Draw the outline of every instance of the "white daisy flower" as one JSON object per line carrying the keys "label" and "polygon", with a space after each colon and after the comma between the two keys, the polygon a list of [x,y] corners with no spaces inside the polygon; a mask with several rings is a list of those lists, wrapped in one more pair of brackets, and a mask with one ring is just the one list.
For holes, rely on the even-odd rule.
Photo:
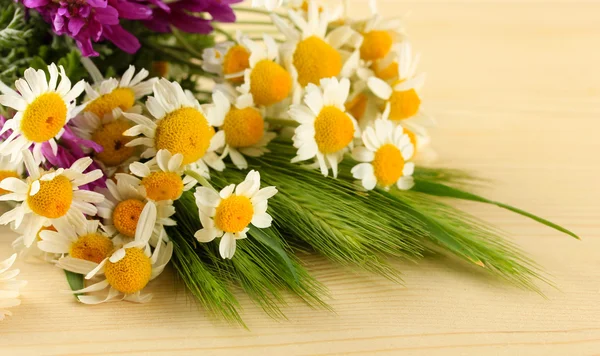
{"label": "white daisy flower", "polygon": [[249,49],[244,44],[246,37],[241,34],[241,31],[237,31],[236,42],[228,41],[216,44],[215,47],[205,49],[203,52],[203,62],[202,66],[205,71],[216,74],[221,78],[225,78],[230,82],[236,84],[241,84],[244,79],[244,71],[250,67],[249,63],[250,53]]}
{"label": "white daisy flower", "polygon": [[[123,135],[124,132],[132,127],[134,124],[123,116],[123,111],[119,108],[115,108],[110,113],[106,114],[101,118],[90,112],[84,112],[72,120],[73,124],[72,128],[78,137],[92,141],[102,147],[102,152],[94,152],[93,155],[97,162],[109,178],[112,177],[116,171],[128,172],[129,164],[139,159],[136,148],[127,146],[127,144],[134,139],[132,137]],[[135,105],[127,111],[130,113],[142,114],[142,107]]]}
{"label": "white daisy flower", "polygon": [[263,37],[264,43],[259,43],[246,39],[244,41],[245,45],[250,51],[249,68],[245,70],[244,77],[244,84],[237,89],[243,94],[251,94],[256,104],[262,106],[270,106],[279,103],[289,96],[292,86],[292,78],[289,72],[284,69],[278,62],[279,56],[279,49],[273,38],[265,34]]}
{"label": "white daisy flower", "polygon": [[[116,242],[123,241],[129,241],[137,235],[139,226],[151,227],[157,236],[163,230],[163,226],[173,226],[177,223],[170,218],[175,212],[175,208],[172,205],[172,201],[153,202],[148,200],[146,195],[141,192],[137,187],[131,184],[130,176],[126,174],[116,174],[116,183],[112,180],[106,180],[107,189],[102,190],[106,198],[104,201],[98,204],[98,215],[103,218],[104,229],[109,236],[116,238]],[[146,217],[142,214],[144,210],[148,205],[154,205],[157,212],[152,220],[142,220]]]}
{"label": "white daisy flower", "polygon": [[251,6],[253,7],[264,8],[269,11],[272,11],[278,8],[283,5],[283,0],[252,0],[252,2]]}
{"label": "white daisy flower", "polygon": [[403,127],[385,118],[385,113],[383,118],[377,119],[372,126],[366,128],[362,135],[363,146],[356,147],[352,152],[353,158],[362,163],[355,166],[351,171],[354,178],[360,179],[364,188],[368,190],[374,189],[377,185],[385,189],[395,184],[399,189],[408,190],[414,185],[413,174],[415,166],[410,160],[414,154],[414,147],[409,137],[404,131]]}
{"label": "white daisy flower", "polygon": [[113,78],[103,79],[98,70],[90,60],[83,62],[94,79],[96,84],[92,86],[86,83],[85,85],[86,97],[86,102],[82,104],[83,111],[93,113],[96,117],[101,118],[108,114],[111,114],[114,109],[119,109],[126,112],[133,108],[137,100],[151,93],[153,85],[157,79],[153,78],[147,80],[143,80],[150,74],[146,69],[142,69],[135,75],[135,67],[130,65],[123,75],[120,79]]}
{"label": "white daisy flower", "polygon": [[315,1],[310,1],[308,7],[307,19],[304,18],[300,12],[290,11],[289,16],[294,26],[292,26],[275,14],[271,14],[274,24],[287,37],[287,42],[281,47],[284,63],[292,75],[296,84],[294,90],[295,102],[299,101],[303,88],[312,83],[318,85],[321,79],[340,76],[348,78],[351,73],[353,64],[346,61],[353,53],[340,50],[342,46],[352,43],[357,36],[356,32],[346,25],[338,27],[327,34],[330,17],[325,9],[319,14],[319,8]]}
{"label": "white daisy flower", "polygon": [[[133,241],[127,243],[104,259],[98,264],[79,261],[73,258],[61,262],[59,266],[78,273],[86,274],[85,279],[91,279],[96,276],[103,275],[105,279],[80,290],[72,292],[76,294],[96,292],[108,289],[106,297],[83,295],[78,296],[79,301],[85,304],[97,304],[117,299],[141,303],[151,301],[152,294],[142,295],[142,291],[149,282],[160,275],[171,258],[173,250],[172,242],[162,242],[164,237],[160,236],[160,241],[152,253],[148,242],[153,233],[153,226],[140,223]],[[143,212],[144,218],[139,220],[154,220],[157,214],[155,204],[148,204]]]}
{"label": "white daisy flower", "polygon": [[[9,177],[17,178],[21,178],[24,170],[24,166],[22,161],[12,162],[9,156],[0,156],[0,182]],[[0,188],[0,196],[9,192],[4,189]]]}
{"label": "white daisy flower", "polygon": [[46,229],[39,232],[40,239],[37,244],[39,249],[44,252],[51,254],[59,254],[63,259],[66,254],[72,258],[95,263],[99,263],[112,253],[114,246],[112,240],[107,236],[98,220],[86,220],[82,225],[75,225],[60,223],[53,225],[54,229]]}
{"label": "white daisy flower", "polygon": [[395,44],[399,43],[407,37],[403,32],[401,20],[397,18],[385,18],[379,14],[374,14],[371,18],[363,22],[359,22],[354,24],[355,29],[360,32],[363,38],[360,48],[361,59],[368,61],[376,61],[385,58],[390,52]]}
{"label": "white daisy flower", "polygon": [[[20,259],[27,260],[39,259],[48,262],[55,261],[58,255],[40,250],[37,243],[33,243],[29,246],[25,246],[28,240],[24,234],[28,225],[27,223],[22,223],[18,228],[14,228],[14,222],[10,227],[12,231],[19,235],[11,244],[12,248],[18,253]],[[38,232],[34,240],[39,242],[41,240],[40,233],[45,230],[56,231],[53,225],[46,227],[42,227]]]}
{"label": "white daisy flower", "polygon": [[89,157],[79,159],[68,169],[59,169],[55,171],[44,171],[35,163],[31,154],[28,150],[24,150],[23,155],[29,176],[26,180],[11,177],[3,180],[0,184],[0,188],[12,193],[0,196],[0,200],[13,200],[22,203],[0,217],[0,225],[15,221],[15,228],[19,228],[22,222],[27,223],[24,229],[25,245],[30,247],[40,230],[45,227],[59,223],[68,224],[83,224],[86,220],[85,215],[92,216],[96,215],[98,209],[91,203],[101,203],[104,199],[104,195],[97,193],[79,189],[80,186],[86,185],[102,177],[102,173],[99,169],[88,173],[82,173],[91,165],[92,161]]}
{"label": "white daisy flower", "polygon": [[124,116],[137,124],[123,133],[126,136],[134,136],[143,135],[143,137],[136,138],[126,145],[132,147],[140,145],[148,147],[142,154],[142,158],[153,158],[159,150],[165,149],[174,154],[183,154],[183,165],[195,164],[204,172],[208,171],[207,165],[216,170],[221,171],[226,167],[223,162],[214,151],[210,150],[211,142],[214,135],[213,123],[208,120],[200,104],[193,96],[191,92],[185,92],[178,83],[169,81],[163,78],[156,82],[153,88],[154,96],[150,96],[146,103],[146,108],[155,120],[146,117],[142,115],[124,112]]}
{"label": "white daisy flower", "polygon": [[[42,151],[42,145],[48,142],[56,156],[58,147],[56,142],[64,132],[64,127],[77,112],[75,105],[75,99],[82,93],[84,86],[83,79],[71,88],[71,83],[62,66],[56,67],[55,63],[48,66],[49,77],[48,81],[44,71],[31,68],[25,70],[24,79],[19,79],[14,83],[18,93],[2,84],[0,90],[5,95],[0,95],[0,104],[12,108],[17,111],[13,118],[6,121],[0,131],[0,135],[10,129],[12,132],[6,140],[0,144],[0,155],[6,156],[10,155],[12,161],[20,161],[22,151],[33,146],[33,155],[37,163],[45,160]],[[60,83],[56,84],[60,75]]]}
{"label": "white daisy flower", "polygon": [[420,112],[421,100],[418,93],[424,85],[425,77],[424,73],[406,80],[400,80],[391,85],[384,81],[375,77],[371,77],[368,82],[369,89],[379,98],[385,100],[385,105],[389,105],[391,110],[390,115],[390,120],[403,120],[411,118],[415,116]]}
{"label": "white daisy flower", "polygon": [[5,260],[0,262],[0,321],[4,319],[7,316],[13,315],[7,308],[15,307],[21,304],[19,297],[20,295],[20,290],[28,283],[25,281],[16,279],[21,270],[17,269],[10,269],[14,263],[18,255],[15,252],[12,256]]}
{"label": "white daisy flower", "polygon": [[229,99],[222,91],[216,91],[213,95],[213,101],[214,105],[207,110],[207,113],[213,123],[219,130],[215,135],[213,139],[213,143],[218,150],[223,149],[222,158],[230,156],[235,166],[239,169],[245,169],[249,166],[243,155],[254,157],[258,157],[269,151],[266,147],[270,141],[276,137],[275,132],[265,132],[265,124],[262,113],[254,106],[252,95],[248,94],[242,95],[236,98],[233,108]]}
{"label": "white daisy flower", "polygon": [[337,168],[345,153],[353,148],[353,139],[361,136],[356,120],[347,113],[345,106],[347,99],[350,85],[349,80],[345,78],[339,81],[335,78],[321,79],[321,88],[311,84],[307,87],[303,105],[292,105],[289,113],[292,118],[301,124],[296,129],[293,139],[294,145],[298,150],[297,155],[291,162],[304,161],[316,157],[318,164],[323,175],[327,176],[330,167],[333,172],[333,176],[337,178]]}
{"label": "white daisy flower", "polygon": [[230,185],[218,192],[206,187],[198,187],[195,194],[197,205],[199,209],[199,215],[203,228],[196,232],[195,237],[200,242],[211,242],[217,237],[221,238],[219,249],[222,258],[231,259],[236,251],[236,240],[246,238],[250,223],[258,228],[266,228],[271,226],[272,218],[267,212],[268,199],[275,195],[278,190],[274,187],[267,187],[260,189],[260,176],[259,172],[252,170],[248,174],[245,180],[236,186],[235,184]]}
{"label": "white daisy flower", "polygon": [[152,201],[170,201],[179,199],[184,191],[192,189],[197,183],[195,179],[189,176],[181,177],[184,175],[183,154],[172,155],[168,150],[159,150],[156,156],[151,160],[144,163],[139,162],[135,162],[130,165],[130,170],[133,175],[120,175],[120,178],[126,179],[131,185],[139,187],[142,194]]}

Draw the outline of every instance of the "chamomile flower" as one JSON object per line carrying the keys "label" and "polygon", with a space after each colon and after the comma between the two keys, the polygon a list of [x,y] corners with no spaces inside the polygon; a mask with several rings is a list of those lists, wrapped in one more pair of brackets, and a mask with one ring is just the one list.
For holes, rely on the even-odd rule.
{"label": "chamomile flower", "polygon": [[153,158],[159,150],[165,149],[174,154],[183,154],[182,165],[196,164],[201,170],[208,171],[207,165],[214,169],[221,171],[226,167],[223,162],[214,151],[209,149],[214,135],[213,123],[208,120],[201,106],[191,93],[185,93],[179,84],[165,79],[160,79],[153,86],[154,96],[149,97],[146,103],[147,110],[156,119],[153,120],[142,115],[124,112],[124,116],[137,124],[123,133],[126,136],[137,136],[141,134],[145,137],[136,138],[126,145],[130,147],[141,145],[148,148],[141,154],[142,158]]}
{"label": "chamomile flower", "polygon": [[377,185],[386,189],[395,184],[399,189],[406,190],[410,189],[414,184],[412,175],[415,167],[414,163],[409,162],[414,153],[414,147],[409,137],[404,131],[402,126],[384,118],[379,118],[363,132],[362,137],[363,146],[356,147],[352,153],[354,158],[361,163],[352,168],[353,178],[360,179],[363,187],[368,190],[373,190]]}
{"label": "chamomile flower", "polygon": [[280,102],[288,97],[292,87],[292,78],[289,72],[284,69],[278,62],[279,50],[277,45],[271,36],[263,35],[264,43],[260,44],[245,38],[244,42],[250,51],[249,68],[245,70],[244,79],[244,84],[238,88],[242,94],[251,94],[256,104],[262,106],[269,106]]}
{"label": "chamomile flower", "polygon": [[369,89],[379,98],[385,100],[386,105],[390,105],[391,110],[390,115],[390,120],[402,120],[410,118],[416,115],[420,111],[421,100],[418,93],[424,84],[425,78],[425,74],[415,75],[418,56],[413,60],[412,48],[406,40],[398,48],[398,56],[397,75],[392,85],[382,79],[375,77],[369,78],[368,83]]}
{"label": "chamomile flower", "polygon": [[318,164],[323,175],[327,176],[330,167],[334,177],[337,177],[337,167],[344,154],[353,147],[353,140],[360,137],[360,132],[357,123],[353,117],[346,112],[345,104],[347,100],[350,85],[349,80],[345,78],[339,81],[335,78],[321,79],[321,88],[311,84],[307,87],[303,105],[292,105],[289,113],[292,118],[301,124],[296,128],[293,140],[294,146],[298,149],[297,156],[293,158],[292,162],[304,161],[316,157]]}
{"label": "chamomile flower", "polygon": [[152,87],[157,78],[144,80],[149,74],[148,70],[142,69],[135,75],[135,66],[130,66],[120,79],[112,78],[101,80],[103,78],[95,78],[97,83],[94,87],[86,83],[85,88],[87,101],[82,105],[83,111],[93,113],[97,118],[102,118],[106,115],[111,113],[114,109],[118,108],[126,112],[133,108],[137,100],[152,92]]}
{"label": "chamomile flower", "polygon": [[[13,178],[19,178],[22,176],[24,168],[22,161],[12,162],[8,156],[0,156],[0,183],[6,178],[12,177]],[[0,195],[8,193],[5,189],[0,188]]]}
{"label": "chamomile flower", "polygon": [[[118,298],[133,302],[143,303],[151,300],[152,294],[142,295],[142,291],[149,282],[160,275],[171,258],[173,250],[172,242],[162,242],[162,237],[152,253],[148,242],[153,233],[152,226],[140,224],[134,240],[123,245],[98,264],[78,263],[73,258],[58,265],[81,272],[87,272],[85,278],[89,280],[98,275],[104,275],[104,279],[85,288],[72,292],[78,294],[96,292],[108,289],[108,293],[105,297],[85,295],[78,296],[79,301],[85,304],[97,304],[110,301]],[[144,214],[148,216],[147,220],[152,220],[152,214],[157,215],[154,204],[148,204],[144,210]],[[89,270],[93,265],[93,269]]]}
{"label": "chamomile flower", "polygon": [[[14,226],[10,226],[12,231],[19,235],[11,244],[12,248],[16,251],[20,259],[27,260],[40,259],[47,262],[51,262],[56,260],[57,256],[56,254],[43,251],[38,248],[38,244],[36,243],[26,246],[26,242],[30,240],[24,234],[28,225],[27,223],[22,223],[18,228],[14,228]],[[34,239],[34,242],[39,242],[41,240],[40,233],[45,230],[56,231],[55,227],[51,225],[46,227],[41,228]]]}
{"label": "chamomile flower", "polygon": [[[103,218],[104,229],[109,236],[115,237],[120,241],[129,241],[137,235],[139,226],[150,227],[155,231],[156,236],[163,230],[163,226],[172,226],[176,224],[170,217],[176,212],[171,201],[159,202],[152,202],[148,200],[146,195],[141,192],[137,187],[131,184],[130,176],[126,174],[116,174],[116,183],[112,180],[107,180],[105,194],[106,199],[98,204],[98,215]],[[141,214],[148,205],[155,205],[156,212],[150,220],[147,215]]]}
{"label": "chamomile flower", "polygon": [[356,28],[362,35],[363,39],[360,48],[361,59],[368,61],[374,61],[383,59],[389,54],[395,44],[400,43],[405,37],[402,28],[402,24],[400,20],[395,18],[386,19],[379,14],[374,14],[371,18],[364,22],[360,23]]}
{"label": "chamomile flower", "polygon": [[278,190],[274,187],[267,187],[260,189],[260,176],[259,172],[252,170],[248,174],[243,182],[237,185],[233,184],[226,187],[219,192],[206,187],[198,187],[195,193],[196,203],[199,209],[199,217],[203,227],[195,233],[196,239],[201,242],[211,242],[217,237],[221,238],[219,249],[222,258],[231,259],[236,251],[236,240],[246,238],[250,223],[258,228],[266,228],[271,226],[272,218],[267,212],[268,199],[275,195]]}
{"label": "chamomile flower", "polygon": [[9,316],[13,314],[7,309],[22,304],[19,298],[20,294],[20,290],[28,283],[25,281],[16,279],[16,278],[20,272],[19,269],[10,269],[16,260],[17,255],[15,252],[12,256],[5,260],[0,262],[0,321],[4,320],[5,316]]}
{"label": "chamomile flower", "polygon": [[168,150],[159,150],[156,156],[151,160],[145,163],[137,162],[132,163],[130,167],[132,175],[126,176],[120,174],[120,178],[126,178],[132,185],[140,187],[142,193],[150,200],[155,201],[175,200],[179,199],[184,191],[188,191],[196,185],[196,180],[189,176],[182,177],[184,170],[182,165],[183,155],[179,154],[172,155]]}
{"label": "chamomile flower", "polygon": [[[122,134],[133,126],[132,122],[124,117],[120,108],[115,108],[110,113],[106,114],[101,118],[90,112],[85,112],[73,119],[73,129],[77,134],[81,138],[92,141],[102,147],[102,152],[94,153],[94,157],[108,177],[113,176],[116,171],[122,171],[127,172],[128,166],[139,158],[136,153],[137,149],[126,145],[134,138],[128,136]],[[137,114],[141,114],[142,110],[141,106],[133,106],[128,112]]]}
{"label": "chamomile flower", "polygon": [[240,169],[245,169],[249,166],[243,155],[254,157],[258,157],[269,151],[266,147],[271,140],[277,135],[273,132],[265,132],[265,124],[262,113],[255,107],[251,94],[242,95],[236,98],[233,107],[228,97],[222,91],[217,91],[213,96],[214,105],[207,110],[208,115],[215,126],[219,128],[213,139],[214,146],[225,149],[221,157],[229,155],[235,166]]}
{"label": "chamomile flower", "polygon": [[283,5],[283,0],[252,0],[252,7],[256,7],[263,8],[267,9],[268,11],[272,11],[278,8]]}
{"label": "chamomile flower", "polygon": [[351,56],[351,52],[340,51],[341,47],[348,43],[357,33],[348,26],[339,26],[328,34],[329,16],[326,10],[320,13],[318,5],[313,1],[309,1],[307,19],[304,18],[300,12],[290,11],[290,19],[296,28],[290,25],[274,13],[271,16],[275,25],[286,36],[287,41],[282,47],[283,59],[286,66],[301,89],[295,88],[295,93],[312,83],[318,85],[321,79],[340,76],[347,77],[350,68],[345,66],[346,59]]}
{"label": "chamomile flower", "polygon": [[77,160],[71,167],[66,169],[60,168],[55,171],[46,171],[38,167],[29,151],[24,149],[23,155],[29,176],[26,180],[12,177],[4,179],[0,184],[1,188],[11,193],[0,196],[0,200],[13,200],[21,203],[0,217],[0,224],[6,224],[14,221],[16,229],[25,221],[24,234],[25,246],[31,246],[42,227],[58,224],[81,224],[85,222],[85,215],[94,216],[98,211],[92,203],[98,203],[104,200],[104,195],[86,190],[80,190],[79,188],[102,177],[102,173],[99,169],[88,173],[83,173],[93,162],[88,157]]}
{"label": "chamomile flower", "polygon": [[40,241],[37,244],[40,250],[50,254],[69,255],[71,258],[83,260],[95,263],[99,263],[103,260],[113,251],[114,247],[112,240],[106,234],[103,230],[98,220],[86,220],[83,224],[77,225],[58,223],[54,224],[54,229],[46,229],[39,232]]}
{"label": "chamomile flower", "polygon": [[250,66],[249,62],[250,52],[244,44],[245,38],[238,31],[236,42],[230,41],[216,44],[214,48],[208,48],[203,51],[203,69],[208,72],[216,74],[220,77],[223,77],[233,84],[241,84],[244,79],[244,73]]}
{"label": "chamomile flower", "polygon": [[[22,151],[33,146],[33,155],[37,163],[45,161],[42,151],[43,144],[47,142],[51,147],[54,154],[56,155],[58,148],[56,140],[60,138],[64,131],[64,127],[76,113],[75,100],[82,92],[84,88],[84,82],[80,81],[72,87],[63,67],[52,64],[48,68],[49,76],[48,80],[44,71],[31,68],[25,70],[24,79],[19,79],[15,82],[16,92],[4,85],[0,85],[0,91],[5,95],[0,95],[0,104],[12,108],[17,111],[13,118],[7,121],[0,130],[0,135],[10,129],[11,133],[4,142],[0,143],[0,155],[6,156],[10,155],[12,162],[21,160]],[[57,86],[59,76],[60,82]]]}

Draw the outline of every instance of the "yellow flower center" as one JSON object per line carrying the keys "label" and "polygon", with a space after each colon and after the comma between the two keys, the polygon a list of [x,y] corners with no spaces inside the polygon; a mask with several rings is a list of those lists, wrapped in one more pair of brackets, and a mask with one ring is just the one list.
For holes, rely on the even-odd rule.
{"label": "yellow flower center", "polygon": [[69,253],[71,257],[98,263],[102,262],[114,248],[113,243],[108,237],[98,233],[93,233],[81,236],[71,245]]}
{"label": "yellow flower center", "polygon": [[143,289],[150,280],[152,272],[152,265],[149,257],[145,256],[143,249],[133,247],[125,250],[126,254],[122,259],[115,263],[108,261],[105,266],[105,274],[107,282],[114,288],[120,292],[126,294],[133,294]]}
{"label": "yellow flower center", "polygon": [[398,76],[398,64],[397,62],[393,62],[384,68],[382,68],[378,65],[373,65],[372,68],[374,70],[374,74],[379,78],[386,81],[396,79]]}
{"label": "yellow flower center", "polygon": [[20,129],[23,135],[29,140],[38,143],[44,142],[49,140],[56,136],[65,125],[67,117],[67,107],[65,102],[59,94],[52,92],[48,92],[39,96],[31,103],[27,107],[23,114],[20,125]]}
{"label": "yellow flower center", "polygon": [[113,223],[118,232],[128,237],[133,238],[135,234],[139,218],[144,207],[145,203],[137,199],[128,199],[118,203],[113,212],[112,219],[113,217]]}
{"label": "yellow flower center", "polygon": [[340,53],[330,45],[320,38],[315,36],[312,36],[299,42],[293,55],[293,63],[298,73],[298,81],[303,87],[311,83],[318,85],[320,80],[324,78],[336,77],[340,72],[342,68],[342,59]]}
{"label": "yellow flower center", "polygon": [[134,137],[123,136],[123,132],[131,127],[129,123],[123,120],[117,120],[103,125],[93,133],[91,139],[96,143],[103,147],[103,151],[96,154],[96,158],[106,165],[109,166],[116,166],[124,162],[128,159],[132,157],[135,151],[135,147],[127,147],[126,144],[131,141]]}
{"label": "yellow flower center", "polygon": [[216,210],[214,221],[216,227],[226,232],[235,233],[240,232],[246,228],[251,222],[254,212],[253,206],[249,198],[242,196],[233,195],[228,198],[222,200]]}
{"label": "yellow flower center", "polygon": [[95,99],[88,104],[87,105],[84,110],[93,113],[100,118],[103,118],[107,114],[111,113],[113,109],[118,107],[125,111],[126,111],[133,107],[135,100],[135,94],[131,88],[116,88],[111,92],[103,95]]}
{"label": "yellow flower center", "polygon": [[337,152],[346,147],[352,140],[354,136],[355,130],[353,123],[348,115],[339,109],[333,106],[328,106],[323,108],[315,120],[314,126],[315,130],[315,140],[318,146],[320,152],[325,154]]}
{"label": "yellow flower center", "polygon": [[[250,67],[249,60],[250,54],[246,48],[240,45],[236,45],[231,47],[225,55],[223,61],[223,71],[224,75],[234,74],[241,72]],[[235,83],[242,83],[244,79],[243,73],[241,76],[229,79],[230,82]]]}
{"label": "yellow flower center", "polygon": [[268,106],[279,102],[287,98],[292,87],[292,79],[290,74],[282,67],[276,63],[266,59],[258,62],[252,70],[250,76],[250,90],[256,104]]}
{"label": "yellow flower center", "polygon": [[351,100],[345,104],[346,109],[355,119],[360,120],[364,115],[367,107],[368,99],[367,95],[363,93],[360,93]]}
{"label": "yellow flower center", "polygon": [[181,195],[184,187],[183,182],[179,174],[172,172],[166,172],[160,171],[158,172],[153,172],[142,179],[141,184],[145,187],[148,198],[155,201],[170,200],[177,200]]}
{"label": "yellow flower center", "polygon": [[385,57],[389,52],[393,44],[393,39],[389,32],[383,31],[374,30],[367,33],[363,34],[363,42],[360,49],[361,59],[365,60],[370,61],[381,59]]}
{"label": "yellow flower center", "polygon": [[248,147],[257,144],[262,138],[264,134],[264,121],[262,116],[257,109],[250,107],[242,109],[232,108],[225,118],[222,128],[225,132],[226,143],[232,147]]}
{"label": "yellow flower center", "polygon": [[60,175],[49,181],[39,180],[40,188],[38,192],[33,196],[27,195],[27,202],[32,211],[38,215],[52,219],[64,216],[68,211],[71,205],[73,198],[73,189],[70,180],[64,176]]}
{"label": "yellow flower center", "polygon": [[[1,182],[6,178],[12,177],[17,178],[19,178],[19,176],[17,172],[16,171],[4,170],[0,170],[0,182]],[[9,192],[1,188],[0,189],[0,195],[2,195],[7,193]]]}
{"label": "yellow flower center", "polygon": [[400,150],[392,144],[385,144],[380,147],[375,154],[375,157],[372,163],[374,170],[374,174],[379,184],[385,187],[389,186],[397,182],[402,175],[404,164],[404,160]]}
{"label": "yellow flower center", "polygon": [[420,107],[421,101],[417,93],[414,89],[410,89],[406,91],[394,91],[389,101],[391,105],[390,118],[392,120],[401,120],[409,118],[413,116],[418,112]]}
{"label": "yellow flower center", "polygon": [[163,119],[159,121],[155,136],[155,144],[156,150],[166,149],[173,154],[181,153],[184,157],[183,164],[187,164],[195,162],[202,158],[205,154],[209,146],[211,140],[214,134],[214,129],[209,126],[208,122],[202,113],[196,109],[191,107],[183,107],[172,112],[166,115]]}

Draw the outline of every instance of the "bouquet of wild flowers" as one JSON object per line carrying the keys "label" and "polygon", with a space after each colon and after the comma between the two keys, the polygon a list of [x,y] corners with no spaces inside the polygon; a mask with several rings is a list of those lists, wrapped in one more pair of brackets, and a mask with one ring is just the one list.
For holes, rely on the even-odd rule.
{"label": "bouquet of wild flowers", "polygon": [[[23,258],[41,258],[65,270],[77,300],[88,305],[117,300],[148,303],[152,296],[143,289],[171,263],[182,281],[205,308],[227,319],[241,321],[232,287],[239,286],[270,314],[279,315],[284,293],[289,291],[312,305],[323,305],[324,288],[310,276],[295,253],[317,253],[343,265],[352,265],[399,280],[399,273],[386,262],[388,256],[417,261],[429,252],[451,255],[522,286],[537,289],[538,269],[492,227],[434,198],[444,196],[499,205],[573,236],[571,232],[524,211],[461,190],[473,179],[458,171],[421,167],[433,158],[426,127],[433,122],[422,109],[420,92],[426,77],[417,71],[418,59],[398,19],[386,19],[376,13],[365,19],[353,20],[310,1],[289,2],[286,14],[255,8],[235,8],[268,19],[238,23],[270,27],[261,35],[217,28],[219,36],[209,35],[217,21],[235,21],[230,1],[180,0],[174,2],[117,0],[80,2],[66,1],[26,0],[8,4],[0,15],[1,77],[0,199],[13,205],[0,219],[20,236],[12,244]],[[15,255],[0,264],[0,316],[9,313],[1,309],[17,305],[22,281],[15,281],[18,271],[10,269]],[[254,2],[273,11],[278,2]]]}

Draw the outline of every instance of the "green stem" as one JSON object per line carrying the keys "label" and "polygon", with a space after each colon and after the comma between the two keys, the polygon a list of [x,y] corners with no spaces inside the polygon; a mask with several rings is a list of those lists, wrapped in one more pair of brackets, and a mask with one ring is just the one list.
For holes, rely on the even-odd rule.
{"label": "green stem", "polygon": [[174,36],[177,40],[189,53],[197,58],[202,58],[202,54],[196,51],[187,41],[181,34],[179,30],[178,30],[172,26],[172,32]]}
{"label": "green stem", "polygon": [[273,22],[265,21],[236,21],[235,23],[236,25],[240,24],[245,25],[258,25],[273,26]]}
{"label": "green stem", "polygon": [[204,187],[211,189],[217,192],[217,190],[211,185],[209,181],[198,173],[194,171],[190,170],[185,170],[184,174],[185,174],[193,178]]}

